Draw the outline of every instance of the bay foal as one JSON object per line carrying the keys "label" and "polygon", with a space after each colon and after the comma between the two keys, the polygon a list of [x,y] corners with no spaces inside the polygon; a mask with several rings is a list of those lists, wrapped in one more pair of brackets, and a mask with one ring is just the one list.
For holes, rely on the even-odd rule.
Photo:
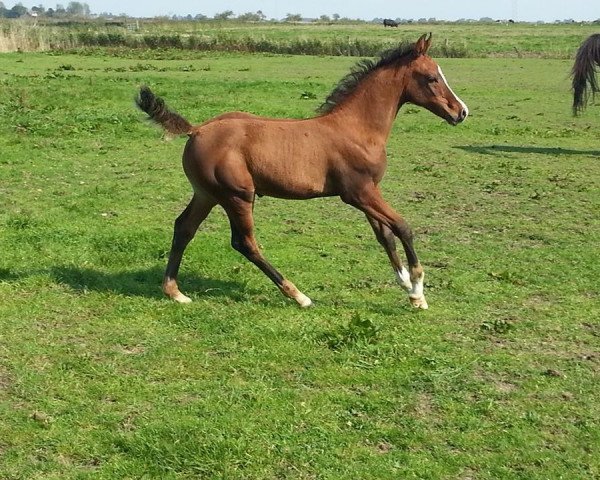
{"label": "bay foal", "polygon": [[[468,116],[468,108],[451,90],[439,66],[427,53],[432,38],[424,35],[415,43],[385,52],[377,61],[363,60],[341,81],[322,105],[318,117],[300,120],[264,118],[240,112],[227,113],[195,126],[170,109],[146,87],[142,87],[136,101],[140,109],[171,134],[190,136],[183,153],[183,169],[193,188],[193,197],[175,223],[172,245],[162,285],[164,293],[177,302],[186,303],[192,301],[178,289],[177,277],[184,250],[213,207],[218,204],[224,209],[230,222],[232,246],[268,276],[283,293],[303,307],[311,306],[311,300],[272,266],[259,251],[253,230],[253,206],[256,194],[289,199],[307,199],[316,197],[339,196],[346,203],[364,212],[379,242],[386,251],[399,283],[406,292],[412,305],[424,309],[428,307],[423,290],[424,272],[413,247],[412,231],[405,220],[385,202],[378,187],[386,168],[386,144],[395,118],[401,106],[409,102],[427,109],[455,126]],[[395,237],[402,243],[408,262],[408,271],[403,265],[396,252]]]}

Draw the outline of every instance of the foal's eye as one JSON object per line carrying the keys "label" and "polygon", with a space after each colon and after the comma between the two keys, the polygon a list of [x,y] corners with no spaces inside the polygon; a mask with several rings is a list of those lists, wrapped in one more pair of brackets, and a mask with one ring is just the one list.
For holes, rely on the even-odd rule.
{"label": "foal's eye", "polygon": [[438,79],[437,76],[432,75],[428,75],[427,78],[427,82],[430,83],[437,83]]}

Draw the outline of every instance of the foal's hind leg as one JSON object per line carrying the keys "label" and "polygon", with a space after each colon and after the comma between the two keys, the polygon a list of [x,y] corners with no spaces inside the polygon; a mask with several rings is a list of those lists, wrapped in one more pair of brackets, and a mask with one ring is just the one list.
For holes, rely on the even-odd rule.
{"label": "foal's hind leg", "polygon": [[254,223],[252,214],[253,202],[237,197],[232,197],[222,204],[229,218],[231,229],[231,241],[232,247],[243,255],[250,261],[256,265],[266,276],[274,282],[284,295],[294,300],[302,307],[309,307],[312,303],[311,299],[299,291],[293,283],[283,277],[264,257],[261,253],[256,242],[253,232],[253,227]]}
{"label": "foal's hind leg", "polygon": [[190,303],[191,299],[180,292],[177,283],[177,277],[184,250],[195,234],[200,224],[207,216],[216,203],[212,198],[203,194],[196,193],[193,197],[188,205],[181,214],[175,221],[173,238],[167,266],[164,276],[162,286],[163,292],[172,299],[180,303]]}

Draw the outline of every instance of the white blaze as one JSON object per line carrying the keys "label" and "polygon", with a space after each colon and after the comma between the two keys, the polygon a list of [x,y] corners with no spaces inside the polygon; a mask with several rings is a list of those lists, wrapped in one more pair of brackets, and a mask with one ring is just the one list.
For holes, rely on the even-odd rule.
{"label": "white blaze", "polygon": [[449,85],[442,71],[440,66],[438,64],[438,71],[442,79],[448,88],[451,93],[452,93],[463,108],[465,112],[465,120],[468,115],[469,111],[469,110],[465,103],[457,96]]}

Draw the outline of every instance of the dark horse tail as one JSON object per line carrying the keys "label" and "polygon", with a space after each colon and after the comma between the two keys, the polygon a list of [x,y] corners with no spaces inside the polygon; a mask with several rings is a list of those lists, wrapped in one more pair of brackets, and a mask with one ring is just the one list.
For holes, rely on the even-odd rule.
{"label": "dark horse tail", "polygon": [[596,66],[600,66],[600,34],[593,34],[582,43],[577,52],[575,62],[571,72],[572,78],[572,85],[574,97],[573,104],[573,113],[576,115],[584,109],[588,101],[591,92],[593,96],[600,91],[596,75]]}
{"label": "dark horse tail", "polygon": [[190,134],[193,127],[187,120],[177,113],[169,109],[162,98],[155,96],[153,92],[146,86],[142,86],[138,95],[135,100],[138,107],[147,114],[151,120],[160,125],[169,133],[176,135]]}

